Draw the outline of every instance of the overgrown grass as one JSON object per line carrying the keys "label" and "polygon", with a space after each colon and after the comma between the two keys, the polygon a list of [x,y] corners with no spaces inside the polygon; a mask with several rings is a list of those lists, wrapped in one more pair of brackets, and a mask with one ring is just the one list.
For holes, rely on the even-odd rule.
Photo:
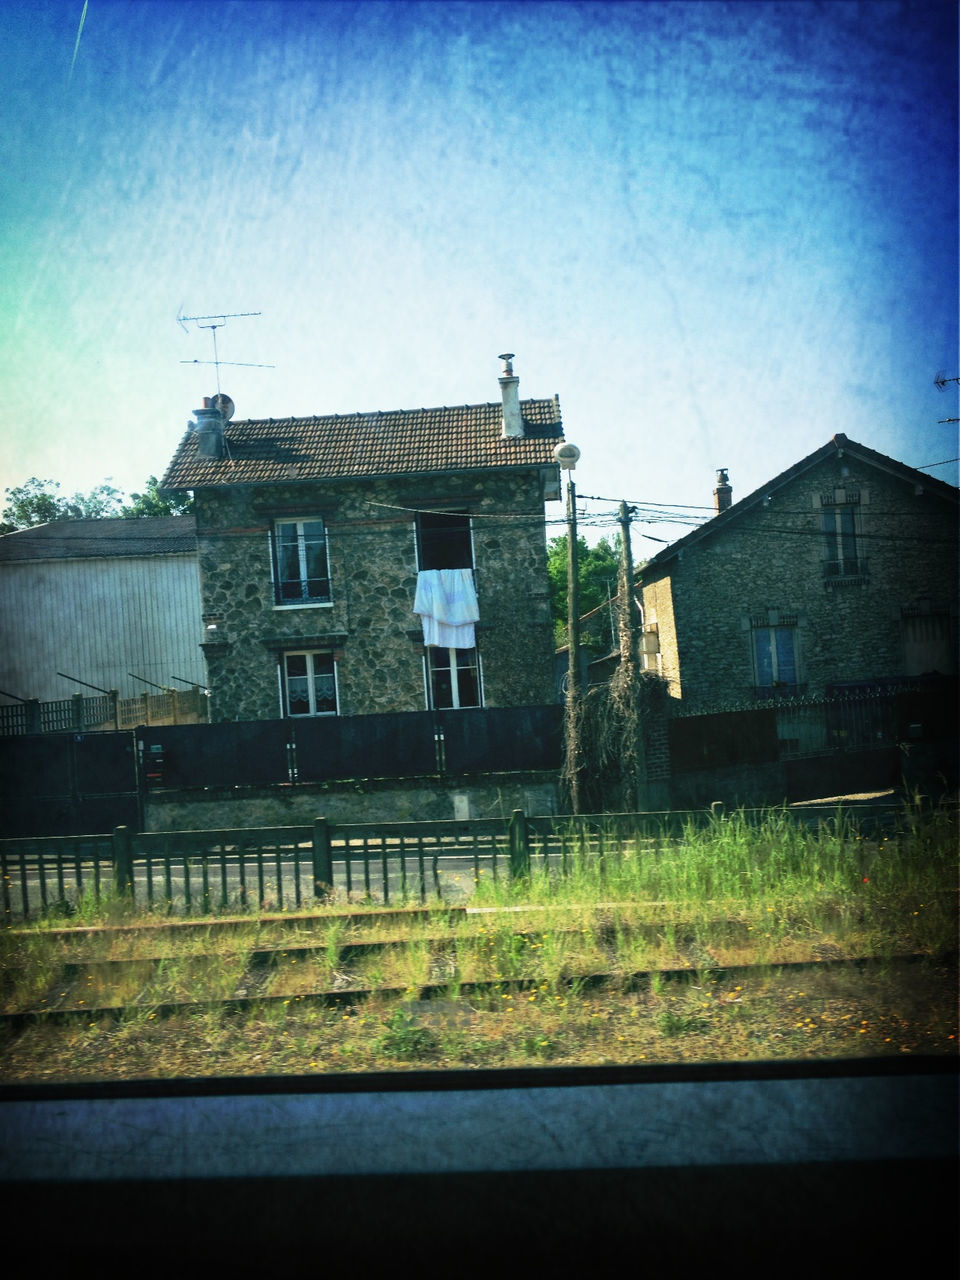
{"label": "overgrown grass", "polygon": [[[841,812],[811,830],[775,810],[759,825],[736,813],[684,830],[680,839],[619,840],[603,832],[604,858],[571,848],[567,876],[537,866],[526,882],[478,883],[469,916],[438,909],[425,918],[356,913],[345,919],[342,901],[288,927],[253,917],[239,929],[157,930],[156,919],[111,900],[100,918],[85,904],[88,922],[145,926],[140,933],[72,931],[63,939],[46,923],[0,935],[3,1011],[123,1005],[122,1017],[0,1031],[0,1079],[43,1079],[381,1069],[406,1066],[509,1066],[534,1062],[579,1063],[956,1051],[957,860],[955,811],[907,809],[895,833],[867,838]],[[925,963],[858,970],[822,969],[800,979],[780,967],[794,961],[869,956],[888,960],[907,951],[926,955]],[[163,1003],[279,996],[244,1013],[187,1011],[165,1020],[155,1012]],[[404,996],[371,995],[344,1008],[324,1008],[303,998],[318,991],[344,992],[354,988],[391,988]],[[248,968],[253,949],[278,948],[269,968]],[[741,981],[716,976],[737,965],[763,965]],[[422,989],[439,984],[446,998],[423,1000]],[[687,970],[683,981],[659,977],[658,970]],[[609,976],[601,988],[585,981],[600,972]],[[637,972],[652,972],[638,987]]]}

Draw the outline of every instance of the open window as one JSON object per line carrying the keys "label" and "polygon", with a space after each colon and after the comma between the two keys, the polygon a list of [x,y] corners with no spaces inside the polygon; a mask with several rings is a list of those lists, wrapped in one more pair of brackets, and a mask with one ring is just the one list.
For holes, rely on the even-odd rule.
{"label": "open window", "polygon": [[459,512],[442,513],[430,512],[419,512],[417,516],[417,546],[418,566],[420,570],[470,568],[474,567],[469,515]]}
{"label": "open window", "polygon": [[272,532],[272,548],[275,600],[277,605],[327,604],[331,602],[331,596],[325,525],[320,519],[274,521]]}

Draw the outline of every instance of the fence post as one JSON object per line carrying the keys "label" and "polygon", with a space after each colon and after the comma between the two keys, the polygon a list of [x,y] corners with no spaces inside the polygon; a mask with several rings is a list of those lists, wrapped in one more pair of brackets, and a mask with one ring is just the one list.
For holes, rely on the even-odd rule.
{"label": "fence post", "polygon": [[314,898],[324,898],[333,889],[333,873],[328,822],[325,817],[316,817],[313,824],[313,847],[312,851],[313,865]]}
{"label": "fence post", "polygon": [[114,728],[119,731],[120,727],[119,708],[119,694],[117,690],[111,690],[109,695],[111,704],[111,712],[114,724]]}
{"label": "fence post", "polygon": [[42,732],[41,719],[41,705],[39,699],[30,699],[26,701],[27,723],[26,732],[32,734]]}
{"label": "fence post", "polygon": [[133,872],[132,841],[130,829],[123,825],[114,828],[112,837],[115,884],[118,894],[133,896]]}
{"label": "fence post", "polygon": [[85,718],[84,695],[80,693],[72,694],[72,718],[74,730],[82,732],[85,728]]}
{"label": "fence post", "polygon": [[525,813],[522,809],[514,809],[508,828],[510,871],[511,879],[519,879],[528,876],[530,871],[530,855],[527,820]]}

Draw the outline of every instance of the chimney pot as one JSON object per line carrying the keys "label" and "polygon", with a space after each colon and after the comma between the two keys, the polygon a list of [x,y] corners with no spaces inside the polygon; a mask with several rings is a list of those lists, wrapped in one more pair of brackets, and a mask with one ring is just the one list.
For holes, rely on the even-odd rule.
{"label": "chimney pot", "polygon": [[719,468],[717,472],[717,483],[713,492],[715,511],[718,514],[728,509],[732,503],[732,488],[729,482],[728,472],[726,468]]}
{"label": "chimney pot", "polygon": [[223,418],[218,408],[214,407],[209,397],[204,397],[203,407],[194,411],[194,421],[191,425],[196,432],[198,453],[202,457],[221,459],[225,453],[225,447],[223,429],[224,423]]}
{"label": "chimney pot", "polygon": [[516,438],[524,435],[523,424],[519,399],[519,379],[513,372],[513,353],[505,353],[497,357],[504,361],[504,371],[499,380],[501,390],[503,409],[503,436]]}

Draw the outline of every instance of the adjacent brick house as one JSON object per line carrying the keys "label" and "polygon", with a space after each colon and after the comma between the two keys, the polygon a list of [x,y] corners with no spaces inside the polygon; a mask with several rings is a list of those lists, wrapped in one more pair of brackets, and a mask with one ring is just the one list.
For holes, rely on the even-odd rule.
{"label": "adjacent brick house", "polygon": [[[505,357],[500,403],[276,420],[229,421],[233,403],[220,396],[197,412],[162,481],[165,489],[194,491],[208,681],[213,721],[332,715],[344,716],[467,707],[513,707],[554,703],[553,645],[545,559],[544,504],[559,497],[559,472],[553,453],[563,434],[557,398],[520,401],[511,358]],[[479,617],[470,647],[425,645],[421,619],[413,613],[420,574],[464,571],[475,588]]]}
{"label": "adjacent brick house", "polygon": [[840,435],[735,505],[725,471],[718,474],[715,517],[652,558],[640,572],[648,665],[661,670],[685,714],[764,702],[784,696],[814,696],[881,687],[909,678],[957,674],[958,554],[958,490]]}

